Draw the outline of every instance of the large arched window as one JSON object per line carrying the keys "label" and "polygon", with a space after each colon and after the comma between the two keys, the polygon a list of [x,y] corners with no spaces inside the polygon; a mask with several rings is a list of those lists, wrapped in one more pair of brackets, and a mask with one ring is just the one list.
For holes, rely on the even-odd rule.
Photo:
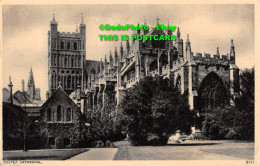
{"label": "large arched window", "polygon": [[211,72],[203,79],[200,85],[198,92],[199,109],[205,109],[210,107],[211,108],[218,107],[229,103],[229,94],[222,80],[215,72]]}
{"label": "large arched window", "polygon": [[60,104],[57,108],[57,121],[61,121],[61,107]]}
{"label": "large arched window", "polygon": [[74,50],[77,50],[77,44],[78,43],[74,42]]}
{"label": "large arched window", "polygon": [[47,111],[47,120],[48,122],[51,121],[51,115],[52,113],[50,107]]}
{"label": "large arched window", "polygon": [[72,112],[71,108],[67,108],[67,118],[66,116],[67,121],[71,121],[72,119]]}

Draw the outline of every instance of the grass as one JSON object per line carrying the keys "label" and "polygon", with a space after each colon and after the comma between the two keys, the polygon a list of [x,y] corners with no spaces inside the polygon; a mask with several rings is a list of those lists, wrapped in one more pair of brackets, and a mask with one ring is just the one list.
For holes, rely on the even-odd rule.
{"label": "grass", "polygon": [[82,148],[80,149],[55,149],[37,150],[33,150],[25,152],[23,151],[4,151],[3,154],[3,160],[65,160],[70,158],[81,153],[88,151],[90,149]]}

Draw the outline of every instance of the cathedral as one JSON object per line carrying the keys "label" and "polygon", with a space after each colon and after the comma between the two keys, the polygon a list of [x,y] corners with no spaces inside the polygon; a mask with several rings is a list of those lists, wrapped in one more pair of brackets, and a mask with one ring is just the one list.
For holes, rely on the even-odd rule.
{"label": "cathedral", "polygon": [[[50,30],[48,33],[48,70],[49,90],[47,93],[47,98],[54,92],[60,82],[62,87],[67,94],[78,103],[82,113],[88,116],[98,103],[103,106],[107,100],[113,100],[116,106],[123,100],[127,89],[133,86],[141,79],[146,76],[158,77],[168,78],[174,86],[178,88],[182,94],[187,92],[189,105],[191,110],[200,109],[209,106],[215,106],[228,100],[229,103],[234,104],[234,98],[238,97],[239,89],[239,70],[235,62],[235,51],[234,42],[231,38],[230,49],[230,53],[225,55],[220,55],[218,46],[215,54],[192,52],[192,45],[187,34],[185,46],[181,35],[180,28],[177,29],[176,37],[176,41],[158,40],[133,40],[132,42],[126,41],[124,45],[122,43],[119,49],[115,48],[110,54],[99,61],[86,60],[86,27],[83,18],[79,27],[75,32],[57,32],[58,23],[53,15],[53,19],[50,23]],[[151,30],[136,30],[133,35],[172,35],[172,30],[159,30],[153,29]],[[156,23],[159,24],[159,18]],[[228,99],[227,96],[233,96]]]}

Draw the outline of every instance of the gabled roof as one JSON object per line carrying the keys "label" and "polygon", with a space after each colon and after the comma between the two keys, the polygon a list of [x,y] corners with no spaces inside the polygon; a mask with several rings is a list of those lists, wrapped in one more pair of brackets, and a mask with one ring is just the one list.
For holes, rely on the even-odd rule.
{"label": "gabled roof", "polygon": [[21,104],[34,104],[33,100],[30,96],[25,93],[27,92],[22,92],[18,90],[18,91],[15,92],[13,96],[14,99],[16,100]]}
{"label": "gabled roof", "polygon": [[[3,99],[3,100],[1,101],[6,102],[10,103],[10,92],[7,88],[3,88],[2,91],[3,97],[2,95]],[[16,100],[17,99],[13,97],[13,104],[19,106],[21,106],[21,103],[20,102]]]}
{"label": "gabled roof", "polygon": [[51,96],[42,106],[42,108],[46,107],[50,102],[54,100],[58,101],[61,96],[64,96],[70,104],[76,106],[77,108],[77,106],[73,101],[64,90],[60,87],[58,87]]}

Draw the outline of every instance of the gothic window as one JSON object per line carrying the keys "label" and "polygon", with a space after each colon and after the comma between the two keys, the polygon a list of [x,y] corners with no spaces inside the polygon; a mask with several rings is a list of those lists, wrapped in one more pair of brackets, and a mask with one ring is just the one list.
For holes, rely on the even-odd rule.
{"label": "gothic window", "polygon": [[75,59],[75,67],[79,67],[77,66],[78,62],[77,63],[78,58],[76,54]]}
{"label": "gothic window", "polygon": [[64,41],[61,41],[61,49],[64,49]]}
{"label": "gothic window", "polygon": [[68,88],[67,87],[66,82],[67,84],[67,78],[68,77],[64,76],[64,89]]}
{"label": "gothic window", "polygon": [[176,81],[176,87],[179,91],[180,93],[181,91],[181,77],[179,75]]}
{"label": "gothic window", "polygon": [[68,63],[69,63],[68,67],[71,67],[71,55],[69,55],[68,58]]}
{"label": "gothic window", "polygon": [[54,72],[54,88],[56,88],[56,82],[57,82],[56,78],[56,74]]}
{"label": "gothic window", "polygon": [[67,111],[67,119],[66,117],[67,121],[71,121],[72,119],[72,112],[71,108],[68,108]]}
{"label": "gothic window", "polygon": [[57,108],[57,121],[61,121],[61,107],[60,104]]}
{"label": "gothic window", "polygon": [[60,79],[60,75],[58,75],[58,85],[61,80]]}
{"label": "gothic window", "polygon": [[53,87],[54,83],[54,75],[51,75],[51,87],[54,88],[54,85]]}
{"label": "gothic window", "polygon": [[72,76],[72,89],[76,89],[75,88],[74,76]]}
{"label": "gothic window", "polygon": [[68,89],[71,88],[71,76],[68,76],[68,82],[67,87]]}
{"label": "gothic window", "polygon": [[70,47],[70,42],[68,40],[67,44],[67,48],[69,51]]}
{"label": "gothic window", "polygon": [[74,56],[72,56],[71,59],[71,67],[74,67]]}
{"label": "gothic window", "polygon": [[82,79],[80,75],[79,80],[79,84],[80,86],[81,82]]}
{"label": "gothic window", "polygon": [[228,92],[225,87],[224,83],[223,83],[221,78],[214,72],[211,72],[204,78],[200,85],[198,92],[199,109],[202,109],[210,107],[217,107],[228,103],[229,101],[228,96]]}
{"label": "gothic window", "polygon": [[76,88],[78,84],[78,76],[76,76]]}
{"label": "gothic window", "polygon": [[53,54],[51,54],[51,66],[53,66]]}
{"label": "gothic window", "polygon": [[83,39],[83,51],[85,49],[84,45],[85,41]]}
{"label": "gothic window", "polygon": [[62,57],[61,62],[63,68],[64,66],[64,54],[62,54]]}
{"label": "gothic window", "polygon": [[79,62],[78,66],[80,67],[80,57],[79,55],[79,59],[78,64]]}
{"label": "gothic window", "polygon": [[48,122],[51,121],[51,112],[52,114],[50,107],[47,111],[47,120]]}
{"label": "gothic window", "polygon": [[54,66],[56,66],[56,54],[54,54]]}
{"label": "gothic window", "polygon": [[60,54],[58,54],[57,57],[57,66],[59,66],[60,62],[59,64]]}
{"label": "gothic window", "polygon": [[74,42],[74,50],[77,50],[77,44],[78,43]]}
{"label": "gothic window", "polygon": [[65,67],[67,67],[67,62],[68,64],[67,60],[68,62],[67,55],[65,55]]}

